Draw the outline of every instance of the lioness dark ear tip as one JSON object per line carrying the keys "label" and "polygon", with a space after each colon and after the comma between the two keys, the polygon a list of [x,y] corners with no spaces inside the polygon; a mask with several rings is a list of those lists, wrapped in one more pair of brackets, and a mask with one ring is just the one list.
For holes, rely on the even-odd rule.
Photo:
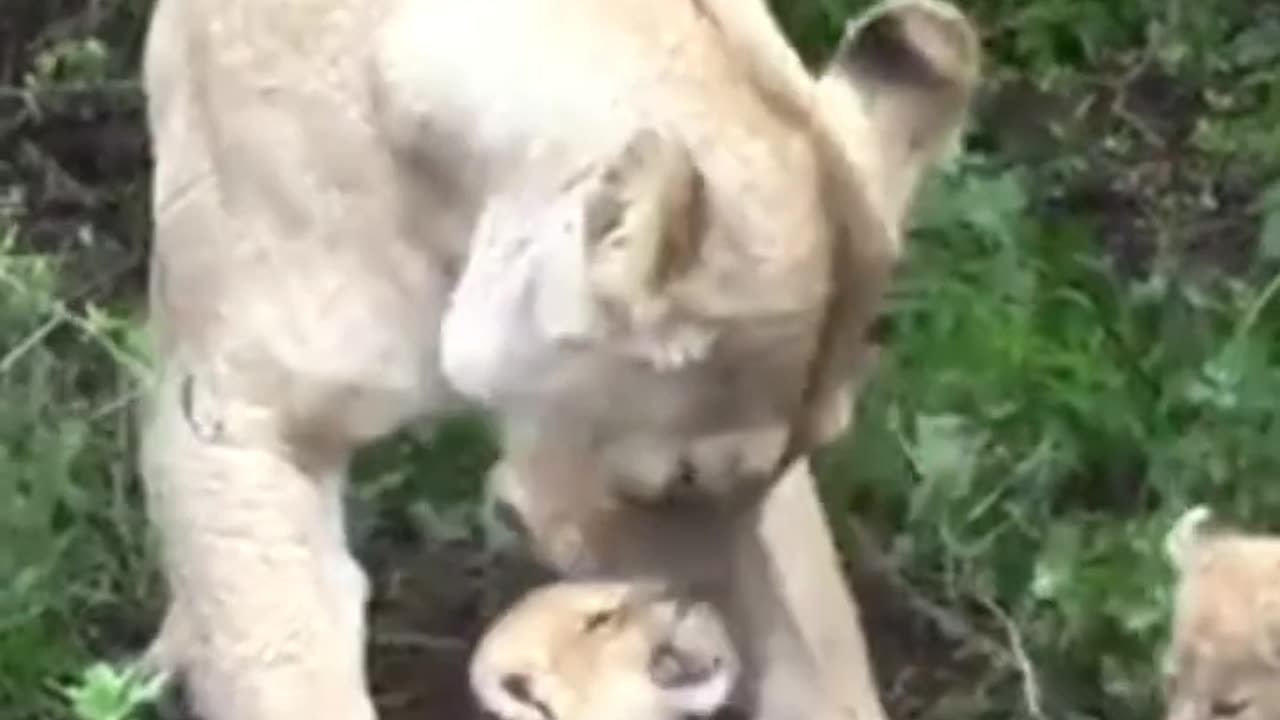
{"label": "lioness dark ear tip", "polygon": [[982,56],[982,45],[978,29],[974,22],[957,7],[949,4],[933,2],[929,3],[933,8],[932,21],[940,36],[940,44],[944,46],[945,58],[939,58],[939,64],[947,69],[951,78],[959,85],[969,88],[976,86],[981,76]]}
{"label": "lioness dark ear tip", "polygon": [[894,82],[925,86],[950,85],[964,92],[970,91],[979,81],[981,62],[981,43],[975,26],[965,14],[953,4],[936,0],[888,0],[877,7],[847,22],[834,62],[845,71],[856,74],[869,72]]}

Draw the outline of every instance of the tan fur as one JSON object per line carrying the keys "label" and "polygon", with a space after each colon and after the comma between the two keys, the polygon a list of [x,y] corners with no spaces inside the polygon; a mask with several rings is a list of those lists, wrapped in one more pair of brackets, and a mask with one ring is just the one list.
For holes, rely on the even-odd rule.
{"label": "tan fur", "polygon": [[[142,465],[174,600],[154,657],[186,670],[194,701],[210,720],[365,720],[372,715],[363,669],[365,578],[346,545],[341,499],[347,463],[354,449],[409,422],[477,404],[495,417],[504,443],[503,470],[512,486],[568,523],[532,524],[537,545],[550,546],[547,527],[565,528],[579,549],[547,556],[565,572],[649,573],[709,583],[744,645],[744,668],[762,714],[776,719],[882,718],[859,630],[804,455],[844,428],[877,352],[867,337],[902,251],[900,234],[916,185],[960,126],[978,78],[976,35],[955,8],[932,0],[897,0],[866,11],[822,73],[809,75],[759,0],[157,0],[143,67],[155,161],[151,309],[160,374],[149,400]],[[672,537],[690,538],[698,552],[672,549]]]}
{"label": "tan fur", "polygon": [[517,601],[486,630],[471,659],[470,682],[480,704],[501,720],[679,720],[692,716],[707,716],[726,705],[739,672],[739,659],[717,614],[707,603],[681,599],[658,586],[637,582],[561,582],[536,589]]}
{"label": "tan fur", "polygon": [[1188,512],[1171,532],[1169,546],[1179,573],[1172,637],[1166,660],[1168,720],[1274,720],[1280,717],[1280,537],[1207,527],[1208,511],[1200,507]]}

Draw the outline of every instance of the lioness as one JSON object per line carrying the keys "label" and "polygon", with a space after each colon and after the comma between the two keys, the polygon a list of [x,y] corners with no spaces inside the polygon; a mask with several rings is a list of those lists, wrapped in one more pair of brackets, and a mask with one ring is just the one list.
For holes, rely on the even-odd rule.
{"label": "lioness", "polygon": [[1209,527],[1210,511],[1201,505],[1186,512],[1168,535],[1167,549],[1179,574],[1171,640],[1166,659],[1168,720],[1277,720],[1280,716],[1280,537]]}
{"label": "lioness", "polygon": [[[719,583],[760,711],[771,719],[882,718],[852,600],[843,582],[804,455],[842,431],[877,351],[871,329],[901,250],[900,233],[914,190],[959,128],[980,74],[976,33],[955,7],[932,0],[891,0],[858,17],[824,70],[814,77],[803,67],[760,0],[156,0],[142,68],[154,156],[151,315],[159,377],[149,396],[142,464],[173,600],[157,647],[186,674],[193,701],[209,720],[366,720],[373,715],[363,667],[366,578],[348,550],[340,498],[352,450],[413,420],[438,417],[468,402],[489,411],[500,431],[508,472],[530,497],[556,491],[544,468],[558,468],[622,498],[582,536],[597,571],[633,577],[653,567],[673,581]],[[674,524],[691,542],[675,564],[663,532]],[[572,495],[549,501],[572,510]]]}
{"label": "lioness", "polygon": [[726,706],[739,672],[739,661],[722,622],[711,604],[681,599],[658,584],[639,582],[580,581],[555,583],[537,588],[513,604],[484,632],[471,659],[470,674],[472,689],[483,708],[500,720],[674,720],[709,716]]}

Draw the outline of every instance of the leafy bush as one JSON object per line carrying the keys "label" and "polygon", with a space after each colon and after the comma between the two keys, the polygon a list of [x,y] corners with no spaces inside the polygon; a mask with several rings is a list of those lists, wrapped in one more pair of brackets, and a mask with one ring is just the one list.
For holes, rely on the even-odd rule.
{"label": "leafy bush", "polygon": [[[1280,506],[1280,404],[1280,297],[1280,201],[1280,144],[1270,138],[1280,114],[1280,77],[1272,48],[1280,47],[1280,13],[1244,14],[1244,5],[977,0],[964,5],[983,22],[993,63],[965,153],[930,185],[919,206],[907,263],[894,296],[895,338],[851,437],[821,455],[829,509],[851,553],[868,534],[849,532],[849,524],[873,525],[888,537],[887,559],[928,607],[953,609],[964,621],[950,630],[961,651],[981,650],[987,669],[953,694],[979,695],[960,705],[942,698],[919,717],[1141,718],[1156,715],[1159,652],[1167,631],[1171,577],[1160,544],[1173,517],[1194,502],[1206,502],[1236,522],[1267,530]],[[829,43],[851,2],[788,5],[799,35]],[[1140,189],[1124,186],[1130,170],[1161,163],[1171,177]],[[1012,93],[1034,128],[1030,153],[1004,103]],[[1087,111],[1100,104],[1109,111],[1097,119]]]}
{"label": "leafy bush", "polygon": [[[131,463],[129,404],[147,370],[136,325],[92,307],[75,310],[57,296],[55,267],[49,257],[15,252],[11,232],[0,248],[0,444],[0,576],[6,579],[0,586],[0,707],[23,711],[17,717],[56,717],[60,706],[49,683],[101,653],[110,653],[148,620],[137,611],[154,605],[154,581]],[[102,636],[109,627],[115,636]]]}
{"label": "leafy bush", "polygon": [[120,669],[106,663],[95,663],[84,670],[78,682],[64,688],[63,693],[70,704],[76,720],[132,720],[140,715],[143,709],[160,698],[168,679],[166,674],[146,676],[135,668]]}
{"label": "leafy bush", "polygon": [[[1280,273],[1260,267],[1254,277],[1194,281],[1174,274],[1125,279],[1100,253],[1087,218],[1038,220],[1016,171],[967,157],[944,176],[927,199],[895,302],[896,338],[851,439],[824,454],[824,476],[837,524],[846,509],[892,529],[891,559],[920,591],[993,621],[1000,634],[1015,632],[1027,655],[1023,666],[996,667],[996,673],[1032,672],[1050,717],[1150,717],[1158,680],[1157,653],[1167,628],[1170,577],[1159,545],[1174,516],[1195,502],[1208,502],[1224,514],[1262,529],[1280,508],[1280,464],[1277,350],[1280,345]],[[981,717],[1007,716],[1025,690],[1008,681]]]}

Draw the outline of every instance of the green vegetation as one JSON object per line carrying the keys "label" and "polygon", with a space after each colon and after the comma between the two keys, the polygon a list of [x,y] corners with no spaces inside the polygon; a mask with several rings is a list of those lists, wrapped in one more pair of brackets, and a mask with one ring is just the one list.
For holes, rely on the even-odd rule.
{"label": "green vegetation", "polygon": [[151,703],[156,702],[161,696],[167,678],[164,674],[146,677],[133,668],[120,669],[110,664],[99,662],[85,669],[79,682],[64,689],[64,695],[70,704],[76,720],[129,720]]}
{"label": "green vegetation", "polygon": [[[934,698],[910,698],[924,717],[1140,718],[1156,716],[1159,659],[1171,593],[1159,542],[1174,516],[1196,501],[1237,521],[1272,531],[1280,502],[1280,363],[1280,267],[1276,233],[1280,226],[1280,15],[1226,2],[1187,3],[976,0],[966,5],[987,27],[991,77],[964,153],[935,181],[920,206],[909,261],[896,295],[896,340],[850,440],[824,454],[824,475],[834,521],[877,527],[887,560],[922,605],[946,609],[948,654],[979,653],[985,665]],[[802,37],[829,39],[827,15],[795,13]]]}
{"label": "green vegetation", "polygon": [[[855,433],[819,457],[831,516],[851,556],[885,570],[909,619],[873,636],[896,718],[1145,718],[1154,716],[1169,595],[1159,542],[1172,517],[1193,502],[1208,502],[1232,520],[1273,531],[1280,508],[1280,181],[1280,8],[1236,0],[972,0],[961,3],[981,22],[989,55],[985,88],[965,148],[925,192],[895,298],[896,339],[863,405]],[[146,161],[135,74],[146,1],[86,3],[18,2],[0,39],[0,547],[0,719],[136,718],[155,688],[109,663],[140,647],[158,617],[160,597],[137,481],[132,403],[147,373],[139,300],[145,248]],[[473,537],[478,523],[474,482],[495,451],[480,425],[462,420],[430,438],[397,437],[361,455],[353,499],[355,532],[365,552],[385,536]],[[851,0],[778,0],[786,27],[816,63],[832,45],[844,18],[864,5]],[[898,657],[887,650],[897,641],[911,646]]]}

